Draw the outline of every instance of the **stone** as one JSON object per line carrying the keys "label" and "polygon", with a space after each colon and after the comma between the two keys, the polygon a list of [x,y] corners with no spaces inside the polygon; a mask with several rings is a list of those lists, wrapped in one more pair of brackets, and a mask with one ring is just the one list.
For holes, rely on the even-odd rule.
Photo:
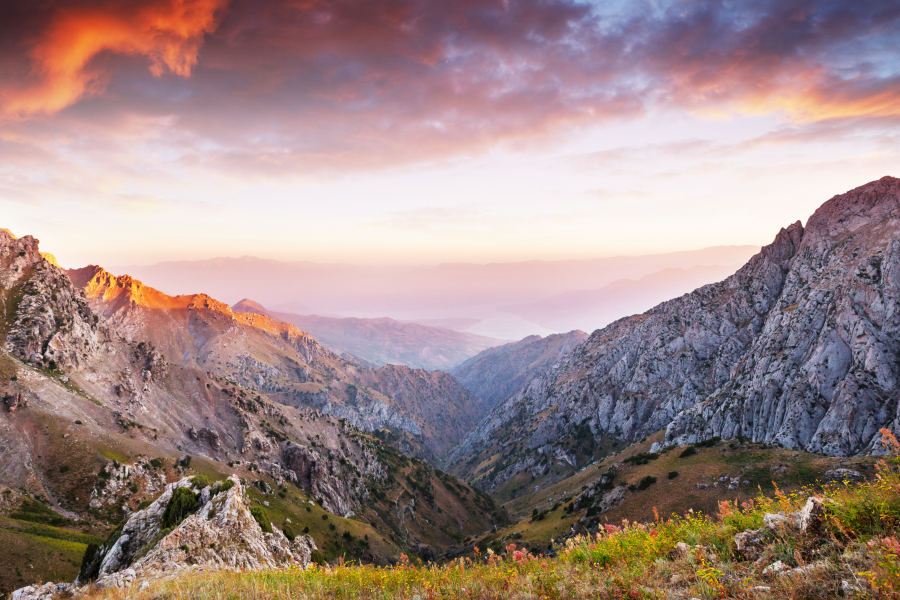
{"label": "stone", "polygon": [[767,538],[765,529],[760,529],[756,530],[749,530],[739,533],[734,536],[735,543],[738,551],[746,560],[754,561],[760,558],[765,547]]}
{"label": "stone", "polygon": [[860,483],[866,480],[865,476],[855,470],[844,468],[837,468],[826,472],[823,477],[824,482],[829,483],[841,483],[845,482],[852,483]]}
{"label": "stone", "polygon": [[797,521],[801,532],[811,534],[817,534],[821,532],[824,520],[827,514],[827,510],[825,502],[821,499],[816,497],[810,497],[798,514]]}
{"label": "stone", "polygon": [[763,569],[763,575],[776,575],[783,572],[790,570],[790,567],[785,563],[779,560],[774,563],[768,566]]}

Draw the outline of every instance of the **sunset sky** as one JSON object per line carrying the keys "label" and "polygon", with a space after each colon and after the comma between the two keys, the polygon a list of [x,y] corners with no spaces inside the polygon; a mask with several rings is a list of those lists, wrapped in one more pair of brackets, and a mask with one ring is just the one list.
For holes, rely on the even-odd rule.
{"label": "sunset sky", "polygon": [[885,175],[900,176],[900,0],[696,2],[580,2],[565,0],[159,0],[136,2],[40,1],[3,3],[0,14],[0,225],[19,235],[34,234],[65,266],[147,264],[165,260],[247,255],[318,262],[413,263],[579,258],[685,250],[717,244],[768,244],[780,227],[807,216],[829,197]]}

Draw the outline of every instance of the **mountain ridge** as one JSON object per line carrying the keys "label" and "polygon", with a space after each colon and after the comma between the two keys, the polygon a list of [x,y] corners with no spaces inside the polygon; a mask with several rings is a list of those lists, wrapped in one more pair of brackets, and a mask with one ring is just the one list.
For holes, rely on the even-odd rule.
{"label": "mountain ridge", "polygon": [[[888,176],[830,199],[809,219],[806,229],[799,221],[781,230],[772,242],[729,278],[665,302],[644,313],[621,319],[596,332],[560,363],[532,381],[494,411],[450,458],[459,473],[470,478],[482,458],[499,451],[509,458],[486,475],[485,485],[492,490],[518,473],[544,474],[547,453],[581,464],[575,457],[574,431],[586,427],[596,453],[669,427],[665,443],[685,443],[709,437],[743,435],[753,440],[839,455],[877,451],[878,428],[897,421],[890,408],[898,394],[896,366],[898,327],[896,264],[900,259],[900,180]],[[821,357],[833,354],[835,327],[848,332],[859,326],[866,336],[846,335],[853,350],[833,373],[819,367]],[[825,387],[855,381],[862,377],[871,391],[863,395],[864,402],[854,403],[852,389],[828,403]],[[781,321],[804,316],[784,331]],[[837,315],[844,320],[837,325],[825,316]],[[770,374],[779,384],[765,387]],[[869,301],[856,306],[856,296]]]}

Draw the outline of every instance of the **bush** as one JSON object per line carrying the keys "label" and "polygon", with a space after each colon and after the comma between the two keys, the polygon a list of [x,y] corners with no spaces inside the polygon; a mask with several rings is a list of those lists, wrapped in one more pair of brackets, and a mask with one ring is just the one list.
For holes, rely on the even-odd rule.
{"label": "bush", "polygon": [[150,465],[155,469],[161,468],[163,465],[163,460],[159,458],[155,458],[150,461]]}
{"label": "bush", "polygon": [[213,496],[218,494],[226,491],[234,487],[234,480],[228,479],[219,483],[219,484],[215,490],[214,489]]}
{"label": "bush", "polygon": [[59,472],[63,474],[68,472],[70,469],[71,468],[67,465],[63,465],[59,467]]}
{"label": "bush", "polygon": [[677,478],[679,476],[679,472],[677,471],[670,471],[667,476],[670,480]]}
{"label": "bush", "polygon": [[302,530],[302,534],[308,534],[309,532],[310,531],[308,526],[307,526]]}
{"label": "bush", "polygon": [[311,562],[317,565],[322,566],[326,566],[327,562],[324,555],[321,551],[317,550],[313,550],[311,553]]}
{"label": "bush", "polygon": [[178,461],[178,465],[184,468],[186,468],[190,467],[191,462],[192,458],[189,454]]}
{"label": "bush", "polygon": [[679,458],[686,458],[697,454],[697,449],[693,446],[688,446],[680,453]]}
{"label": "bush", "polygon": [[209,481],[207,477],[203,475],[198,475],[191,478],[191,483],[193,488],[200,489],[201,490],[209,485]]}
{"label": "bush", "polygon": [[102,556],[100,553],[100,545],[93,543],[89,543],[86,548],[79,571],[78,580],[83,583],[95,579],[99,573],[99,569]]}
{"label": "bush", "polygon": [[328,518],[329,518],[327,514],[323,514],[321,517],[323,521],[328,520]]}
{"label": "bush", "polygon": [[722,440],[717,436],[694,444],[699,447],[706,448],[712,447]]}
{"label": "bush", "polygon": [[164,511],[160,527],[163,528],[175,527],[188,516],[196,511],[198,507],[198,498],[191,489],[184,487],[175,489]]}
{"label": "bush", "polygon": [[637,485],[638,490],[644,490],[648,488],[652,484],[656,483],[657,479],[653,476],[647,475],[641,479]]}
{"label": "bush", "polygon": [[267,513],[262,507],[258,506],[251,507],[251,514],[259,525],[263,532],[268,533],[273,533],[273,529]]}
{"label": "bush", "polygon": [[294,541],[296,535],[290,525],[284,523],[282,530],[282,532],[289,541]]}

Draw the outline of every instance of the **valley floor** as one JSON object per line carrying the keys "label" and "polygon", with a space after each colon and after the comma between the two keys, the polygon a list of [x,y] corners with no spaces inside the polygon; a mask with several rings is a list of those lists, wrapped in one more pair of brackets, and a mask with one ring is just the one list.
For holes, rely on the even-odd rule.
{"label": "valley floor", "polygon": [[248,573],[199,573],[176,579],[149,583],[138,590],[98,590],[88,595],[91,600],[116,600],[124,597],[187,599],[287,598],[310,599],[525,599],[652,598],[900,598],[900,491],[899,458],[895,455],[878,463],[878,475],[873,482],[854,484],[846,482],[821,488],[821,492],[776,493],[741,502],[721,502],[714,516],[691,511],[667,520],[656,519],[643,523],[606,524],[599,533],[570,539],[556,558],[535,556],[510,543],[501,554],[477,549],[472,556],[437,566],[416,564],[405,559],[393,568],[349,565]]}

